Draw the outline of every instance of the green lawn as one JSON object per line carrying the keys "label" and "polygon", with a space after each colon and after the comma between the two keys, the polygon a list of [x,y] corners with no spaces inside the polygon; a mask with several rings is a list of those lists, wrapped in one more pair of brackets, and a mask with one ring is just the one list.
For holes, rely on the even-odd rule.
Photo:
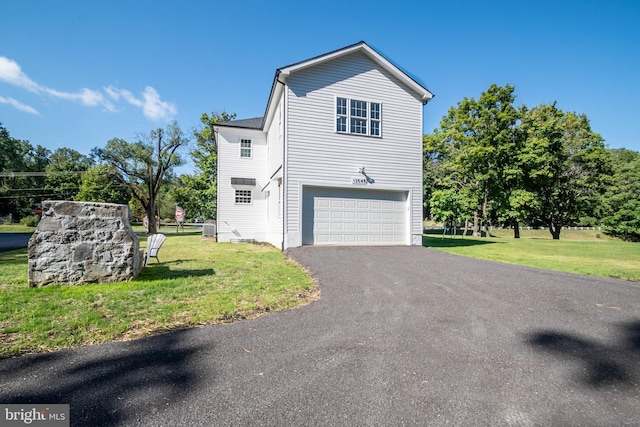
{"label": "green lawn", "polygon": [[552,240],[549,232],[545,230],[522,230],[520,239],[514,239],[512,230],[491,230],[492,237],[485,238],[461,237],[452,238],[426,234],[423,239],[424,246],[455,254],[496,261],[594,276],[616,278],[640,282],[640,244],[621,241],[606,237],[597,231],[585,231],[563,230],[559,240]]}
{"label": "green lawn", "polygon": [[[36,228],[14,223],[15,224],[0,224],[0,233],[6,232],[25,233],[31,233],[35,232]],[[160,232],[168,234],[171,233],[176,233],[176,224],[162,224],[159,231]],[[196,226],[184,226],[180,232],[196,232],[201,231],[201,228]],[[132,227],[134,231],[139,232],[144,232],[144,226],[140,223],[131,223]]]}
{"label": "green lawn", "polygon": [[187,234],[170,234],[159,253],[160,263],[153,259],[148,267],[144,268],[137,280],[119,284],[94,284],[78,286],[49,286],[42,288],[29,288],[27,280],[27,258],[26,249],[0,253],[0,357],[29,352],[43,352],[115,340],[126,340],[145,336],[156,332],[252,317],[268,312],[288,308],[312,301],[318,294],[313,280],[301,267],[288,260],[278,249],[265,245],[216,243],[203,238],[197,233]]}
{"label": "green lawn", "polygon": [[36,229],[36,227],[31,227],[19,224],[0,224],[0,233],[4,232],[11,233],[33,233]]}

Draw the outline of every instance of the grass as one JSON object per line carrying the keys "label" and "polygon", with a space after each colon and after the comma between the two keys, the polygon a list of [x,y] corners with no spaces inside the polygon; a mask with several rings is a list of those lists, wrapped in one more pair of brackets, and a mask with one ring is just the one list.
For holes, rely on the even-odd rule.
{"label": "grass", "polygon": [[302,268],[290,261],[277,249],[265,245],[217,243],[204,239],[199,234],[170,234],[159,253],[160,263],[152,260],[135,281],[113,284],[91,284],[79,286],[47,286],[43,288],[29,288],[27,280],[27,252],[22,250],[0,253],[0,357],[32,352],[44,352],[116,340],[128,340],[164,331],[254,317],[264,313],[288,308],[307,303],[316,298],[317,292],[314,282]]}
{"label": "grass", "polygon": [[36,227],[32,227],[19,224],[0,224],[0,233],[33,233],[36,229]]}
{"label": "grass", "polygon": [[486,238],[460,237],[453,238],[426,234],[423,239],[424,246],[455,254],[495,261],[600,277],[607,277],[640,282],[640,244],[621,241],[603,236],[599,231],[586,231],[563,230],[559,240],[552,240],[549,232],[545,230],[521,230],[521,239],[514,239],[512,230],[491,230],[491,237]]}
{"label": "grass", "polygon": [[[6,232],[7,233],[11,232],[18,233],[32,233],[36,231],[36,227],[31,227],[15,223],[11,224],[5,224],[0,224],[0,233]],[[176,224],[165,224],[163,223],[160,228],[159,232],[166,233],[176,233]],[[201,231],[201,228],[196,226],[184,226],[180,232],[194,232]],[[141,223],[132,223],[132,229],[137,232],[144,232],[145,230]]]}

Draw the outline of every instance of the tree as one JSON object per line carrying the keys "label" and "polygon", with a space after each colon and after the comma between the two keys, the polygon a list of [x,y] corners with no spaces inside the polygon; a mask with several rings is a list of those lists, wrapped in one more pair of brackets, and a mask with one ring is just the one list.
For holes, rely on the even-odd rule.
{"label": "tree", "polygon": [[508,205],[510,199],[509,194],[515,187],[519,173],[515,158],[520,143],[517,126],[520,114],[513,104],[515,100],[514,87],[509,85],[501,87],[494,84],[481,94],[479,100],[465,98],[455,107],[450,108],[447,115],[441,121],[438,129],[425,139],[426,166],[427,170],[435,166],[441,170],[435,174],[435,187],[441,189],[451,189],[465,196],[462,205],[470,209],[464,216],[474,213],[474,235],[479,235],[480,229],[479,218],[485,225],[491,214],[490,210]]}
{"label": "tree", "polygon": [[29,142],[11,137],[7,129],[0,125],[0,171],[3,175],[0,179],[0,215],[11,215],[15,221],[27,215],[33,215],[34,204],[49,196],[44,187],[44,171],[49,162],[49,150],[39,145],[34,148]]}
{"label": "tree", "polygon": [[72,200],[79,191],[82,180],[81,172],[83,172],[90,168],[94,163],[93,159],[69,148],[64,147],[56,150],[49,156],[49,163],[46,168],[45,188],[53,192],[53,198],[64,200]]}
{"label": "tree", "polygon": [[434,220],[443,222],[446,228],[449,224],[454,227],[458,224],[465,206],[458,197],[458,193],[451,189],[444,190],[434,190],[430,199],[431,211]]}
{"label": "tree", "polygon": [[181,147],[186,144],[188,140],[175,121],[164,129],[152,130],[147,136],[139,135],[136,141],[132,143],[116,138],[109,140],[104,149],[94,149],[95,156],[113,167],[117,172],[116,176],[123,187],[127,188],[131,194],[144,208],[149,221],[149,233],[157,233],[156,208],[156,200],[166,174],[170,174],[173,168],[184,163],[176,151]]}
{"label": "tree", "polygon": [[604,189],[604,179],[610,171],[609,158],[602,137],[591,130],[589,122],[584,114],[566,113],[556,107],[556,102],[536,107],[524,112],[521,125],[525,138],[523,147],[518,156],[523,169],[524,189],[532,193],[537,203],[528,207],[530,216],[534,222],[545,224],[548,228],[554,239],[559,239],[562,227],[577,221],[581,215],[592,213]]}
{"label": "tree", "polygon": [[203,113],[200,118],[202,127],[193,131],[196,142],[196,148],[190,153],[193,159],[196,170],[196,175],[184,175],[180,177],[178,186],[174,195],[177,201],[192,217],[215,218],[217,206],[217,141],[213,126],[217,123],[230,121],[237,117],[235,113],[223,112],[219,114],[215,113]]}
{"label": "tree", "polygon": [[120,184],[116,171],[109,164],[99,164],[88,169],[81,177],[81,182],[79,191],[75,198],[76,201],[89,201],[107,203],[127,204],[131,198],[130,192]]}
{"label": "tree", "polygon": [[630,241],[640,241],[640,153],[625,149],[611,150],[613,173],[608,183],[607,190],[602,199],[602,218],[601,222],[604,227],[606,233]]}

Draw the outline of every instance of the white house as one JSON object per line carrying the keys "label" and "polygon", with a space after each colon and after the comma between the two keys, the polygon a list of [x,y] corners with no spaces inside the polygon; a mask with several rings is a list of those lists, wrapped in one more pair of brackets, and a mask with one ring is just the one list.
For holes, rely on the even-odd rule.
{"label": "white house", "polygon": [[423,107],[433,96],[431,92],[363,41],[353,45],[277,69],[264,117],[215,124],[218,147],[218,241],[251,240],[268,242],[282,249],[304,245],[422,245],[422,222],[423,182],[422,127]]}

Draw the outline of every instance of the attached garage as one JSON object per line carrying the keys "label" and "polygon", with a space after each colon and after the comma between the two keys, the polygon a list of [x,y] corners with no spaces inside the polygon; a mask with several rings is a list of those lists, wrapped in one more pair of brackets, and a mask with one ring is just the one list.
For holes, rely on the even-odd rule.
{"label": "attached garage", "polygon": [[324,188],[318,187],[303,187],[302,240],[303,245],[402,245],[409,244],[407,191],[387,191],[363,189]]}

